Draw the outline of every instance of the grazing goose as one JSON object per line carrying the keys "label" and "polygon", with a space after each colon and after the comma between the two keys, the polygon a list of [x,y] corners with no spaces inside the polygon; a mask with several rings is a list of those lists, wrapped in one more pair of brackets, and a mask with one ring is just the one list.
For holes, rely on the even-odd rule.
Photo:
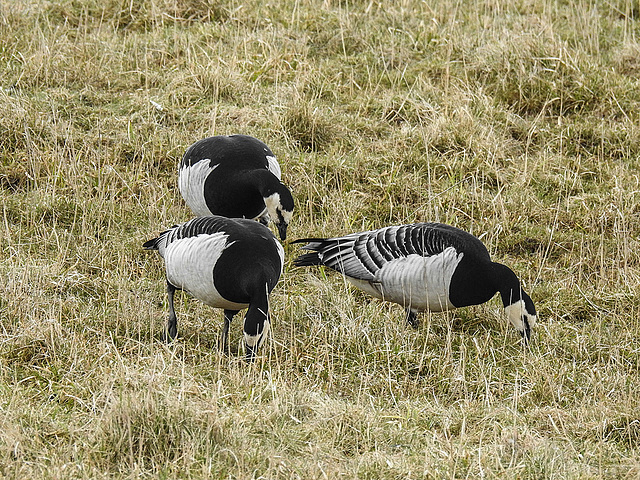
{"label": "grazing goose", "polygon": [[291,219],[294,207],[294,202],[290,191],[281,181],[281,169],[275,157],[267,145],[255,138],[246,135],[211,136],[198,141],[189,147],[182,159],[179,171],[178,185],[182,196],[193,213],[198,216],[220,215],[231,218],[242,218],[257,219],[266,225],[269,219],[277,226],[281,240],[285,240],[288,225]]}
{"label": "grazing goose", "polygon": [[269,327],[268,296],[278,281],[282,272],[284,260],[284,249],[267,227],[255,221],[243,219],[231,219],[218,216],[196,218],[171,228],[143,245],[145,249],[157,250],[165,262],[169,306],[168,337],[174,339],[177,333],[177,321],[173,300],[175,289],[184,290],[197,299],[210,306],[224,309],[224,326],[221,345],[225,348],[231,319],[241,310],[248,308],[244,321],[244,333],[247,361],[252,360],[257,349],[268,335]]}
{"label": "grazing goose", "polygon": [[481,304],[491,299],[496,292],[500,292],[507,317],[523,337],[525,344],[529,341],[532,327],[536,324],[536,311],[532,300],[521,288],[519,280],[512,270],[506,266],[492,261],[484,244],[476,237],[455,227],[438,223],[419,223],[410,225],[394,226],[329,239],[315,238],[297,240],[292,243],[309,242],[302,248],[311,252],[300,255],[294,262],[295,266],[324,265],[341,273],[355,286],[376,297],[397,303],[405,307],[408,321],[414,328],[418,325],[416,313],[420,311],[443,311],[465,306]]}

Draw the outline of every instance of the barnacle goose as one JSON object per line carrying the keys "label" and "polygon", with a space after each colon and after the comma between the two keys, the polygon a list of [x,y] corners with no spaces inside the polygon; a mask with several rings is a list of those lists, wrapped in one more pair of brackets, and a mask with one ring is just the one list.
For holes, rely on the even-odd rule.
{"label": "barnacle goose", "polygon": [[438,223],[418,223],[408,225],[394,226],[328,239],[317,238],[301,239],[292,243],[307,242],[303,249],[312,251],[301,255],[293,261],[295,266],[324,265],[341,273],[355,286],[376,297],[400,304],[407,310],[407,320],[414,328],[418,325],[416,313],[420,311],[443,311],[465,306],[481,304],[491,299],[496,292],[500,292],[507,317],[522,336],[525,343],[529,341],[532,327],[536,324],[536,310],[530,297],[522,290],[519,279],[509,267],[492,261],[484,244],[473,235],[452,226]]}
{"label": "barnacle goose", "polygon": [[177,335],[177,321],[173,300],[175,290],[183,290],[209,306],[224,309],[224,326],[221,345],[225,348],[231,319],[241,310],[248,308],[244,321],[244,334],[247,360],[253,360],[256,351],[268,335],[270,324],[268,306],[268,297],[278,281],[282,272],[284,260],[284,249],[268,228],[255,221],[243,219],[231,219],[219,216],[209,216],[196,218],[171,228],[143,245],[145,249],[157,250],[165,262],[169,310],[167,334],[171,340]]}
{"label": "barnacle goose", "polygon": [[214,136],[202,139],[190,146],[182,158],[179,171],[178,184],[182,196],[193,213],[198,216],[220,215],[231,218],[242,218],[257,219],[266,225],[269,219],[277,226],[281,240],[285,240],[288,225],[293,214],[294,202],[291,192],[281,181],[281,170],[276,158],[267,145],[255,138],[245,135],[232,135],[230,136]]}

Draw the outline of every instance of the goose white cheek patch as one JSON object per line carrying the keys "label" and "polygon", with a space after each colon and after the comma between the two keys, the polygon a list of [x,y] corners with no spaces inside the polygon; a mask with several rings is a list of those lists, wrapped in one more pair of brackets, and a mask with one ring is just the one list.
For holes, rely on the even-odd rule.
{"label": "goose white cheek patch", "polygon": [[269,196],[264,198],[264,201],[268,211],[269,211],[271,216],[272,214],[277,220],[277,216],[276,212],[278,207],[281,206],[280,196],[278,193],[274,193]]}
{"label": "goose white cheek patch", "polygon": [[286,224],[289,224],[291,221],[293,214],[293,212],[291,211],[282,210],[281,213],[284,220]]}
{"label": "goose white cheek patch", "polygon": [[264,198],[264,200],[268,214],[271,220],[275,222],[279,222],[279,214],[287,225],[290,223],[293,213],[292,211],[288,211],[284,209],[281,203],[281,199],[279,193],[274,193],[269,196]]}
{"label": "goose white cheek patch", "polygon": [[527,320],[529,328],[533,328],[536,323],[536,316],[528,313],[526,309],[524,300],[520,300],[504,308],[505,312],[509,320],[516,329],[520,332],[525,331],[526,327],[523,320],[524,316]]}
{"label": "goose white cheek patch", "polygon": [[264,341],[268,336],[270,329],[270,321],[265,319],[263,326],[262,331],[257,333],[256,335],[250,335],[246,333],[244,334],[244,338],[247,345],[252,348],[259,348],[264,342]]}

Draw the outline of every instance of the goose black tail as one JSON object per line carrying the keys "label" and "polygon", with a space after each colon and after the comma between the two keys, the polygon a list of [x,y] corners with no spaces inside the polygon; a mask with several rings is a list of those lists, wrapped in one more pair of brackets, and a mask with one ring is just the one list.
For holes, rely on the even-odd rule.
{"label": "goose black tail", "polygon": [[322,265],[322,262],[319,256],[318,252],[309,252],[311,253],[306,253],[299,256],[293,261],[293,265],[298,267],[307,266]]}
{"label": "goose black tail", "polygon": [[321,265],[323,264],[318,251],[321,245],[327,239],[319,238],[304,238],[295,240],[289,243],[308,243],[302,248],[306,250],[312,250],[311,252],[302,254],[295,259],[293,263],[294,266],[308,266]]}
{"label": "goose black tail", "polygon": [[142,247],[147,250],[158,250],[159,248],[159,243],[160,237],[158,237],[143,243]]}

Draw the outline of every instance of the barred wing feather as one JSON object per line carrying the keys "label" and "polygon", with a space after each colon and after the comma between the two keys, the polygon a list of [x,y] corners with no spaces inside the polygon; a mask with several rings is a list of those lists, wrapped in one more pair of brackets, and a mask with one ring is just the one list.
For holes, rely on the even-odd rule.
{"label": "barred wing feather", "polygon": [[441,253],[452,243],[444,238],[441,232],[435,229],[433,224],[416,224],[414,225],[392,226],[373,231],[368,231],[331,239],[311,241],[305,248],[316,252],[321,263],[350,277],[367,281],[373,281],[378,271],[390,262],[413,255],[428,257]]}

